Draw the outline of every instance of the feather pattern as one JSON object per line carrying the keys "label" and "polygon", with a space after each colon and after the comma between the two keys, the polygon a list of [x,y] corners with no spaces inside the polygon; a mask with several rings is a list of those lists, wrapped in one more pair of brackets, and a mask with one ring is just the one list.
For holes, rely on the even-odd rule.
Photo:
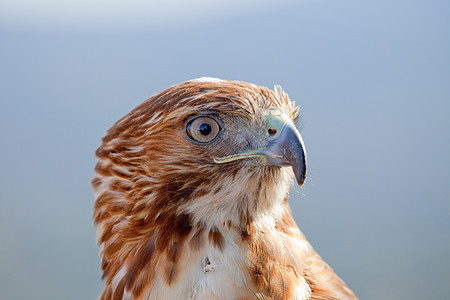
{"label": "feather pattern", "polygon": [[[261,147],[264,134],[264,123],[270,110],[280,111],[295,123],[300,115],[298,109],[279,86],[274,91],[248,83],[206,78],[201,78],[176,85],[146,100],[109,129],[96,153],[98,159],[92,184],[96,195],[94,213],[105,288],[99,299],[357,299],[351,291],[313,249],[300,231],[292,218],[287,199],[293,175],[291,168],[264,164],[253,158],[222,164],[214,163],[213,158]],[[224,130],[213,143],[203,145],[188,139],[185,128],[187,120],[199,115],[213,115],[219,119]]]}

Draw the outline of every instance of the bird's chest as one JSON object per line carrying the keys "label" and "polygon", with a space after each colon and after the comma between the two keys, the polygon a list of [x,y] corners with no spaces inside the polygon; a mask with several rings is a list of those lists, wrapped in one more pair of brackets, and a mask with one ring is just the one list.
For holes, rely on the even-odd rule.
{"label": "bird's chest", "polygon": [[292,254],[286,248],[282,240],[274,237],[268,240],[264,239],[258,239],[242,241],[227,241],[221,250],[213,246],[205,249],[199,257],[195,276],[196,280],[191,299],[308,299],[309,293],[309,287],[301,275],[303,273],[299,265],[295,262]]}
{"label": "bird's chest", "polygon": [[301,260],[289,239],[272,232],[260,232],[256,235],[243,238],[241,234],[224,235],[220,243],[209,241],[195,251],[186,250],[181,254],[176,269],[178,273],[174,282],[168,286],[162,280],[157,280],[150,294],[149,299],[188,299],[197,300],[210,299],[214,300],[225,299],[229,300],[242,299],[309,299],[310,289],[303,277],[303,267]]}
{"label": "bird's chest", "polygon": [[235,245],[226,243],[221,250],[213,246],[205,248],[201,254],[197,263],[197,271],[194,291],[195,297],[192,299],[234,299],[245,298],[249,296],[249,277],[247,271],[246,253],[244,249],[241,249]]}

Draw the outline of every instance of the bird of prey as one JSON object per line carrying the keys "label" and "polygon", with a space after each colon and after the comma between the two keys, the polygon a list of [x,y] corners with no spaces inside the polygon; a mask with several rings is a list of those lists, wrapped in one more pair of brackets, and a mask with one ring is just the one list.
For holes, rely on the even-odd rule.
{"label": "bird of prey", "polygon": [[232,299],[356,299],[353,293],[314,250],[294,222],[287,200],[290,187],[294,177],[299,185],[303,184],[306,174],[306,153],[302,138],[295,125],[299,117],[299,110],[278,85],[272,90],[249,83],[211,78],[199,78],[176,85],[151,97],[122,118],[108,130],[96,152],[98,158],[92,183],[96,196],[94,215],[105,287],[99,299],[173,299],[177,300]]}

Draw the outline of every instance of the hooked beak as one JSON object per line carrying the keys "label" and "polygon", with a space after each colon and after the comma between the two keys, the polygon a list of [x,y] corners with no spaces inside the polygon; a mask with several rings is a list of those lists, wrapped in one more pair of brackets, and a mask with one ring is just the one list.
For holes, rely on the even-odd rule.
{"label": "hooked beak", "polygon": [[268,164],[282,166],[291,166],[294,172],[298,185],[301,186],[304,182],[306,175],[306,154],[303,140],[300,134],[291,121],[284,124],[278,137],[271,141],[266,149],[261,152],[266,158]]}
{"label": "hooked beak", "polygon": [[273,136],[268,137],[269,142],[265,148],[252,150],[246,152],[218,158],[214,158],[214,162],[220,164],[247,158],[256,157],[262,158],[264,162],[269,165],[284,166],[291,166],[294,172],[298,185],[301,186],[304,182],[306,175],[306,153],[302,137],[290,119],[286,116],[276,111],[269,114],[269,130],[275,130],[276,134]]}

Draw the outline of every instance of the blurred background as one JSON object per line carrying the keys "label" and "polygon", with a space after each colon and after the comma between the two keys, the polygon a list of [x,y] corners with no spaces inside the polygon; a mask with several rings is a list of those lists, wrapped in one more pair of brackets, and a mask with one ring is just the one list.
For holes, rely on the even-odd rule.
{"label": "blurred background", "polygon": [[309,172],[306,184],[291,193],[290,202],[297,222],[315,248],[361,299],[449,299],[450,292],[450,1],[441,0],[371,0],[239,1],[175,0],[114,2],[103,0],[1,0],[0,8],[0,299],[96,299],[103,287],[92,219],[93,195],[90,184],[95,162],[94,152],[107,129],[142,101],[178,82],[204,76],[246,81],[270,87],[280,83],[303,112],[303,134],[308,154]]}

